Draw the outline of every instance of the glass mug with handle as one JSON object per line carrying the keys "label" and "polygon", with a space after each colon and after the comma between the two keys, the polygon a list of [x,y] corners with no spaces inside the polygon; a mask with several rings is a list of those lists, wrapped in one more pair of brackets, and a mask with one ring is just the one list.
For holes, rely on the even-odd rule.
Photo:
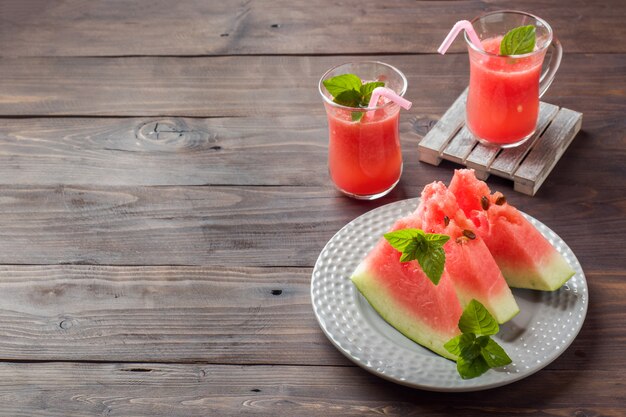
{"label": "glass mug with handle", "polygon": [[[488,13],[478,17],[471,21],[473,27],[481,42],[483,50],[474,45],[466,32],[465,39],[469,51],[470,67],[470,82],[466,108],[466,125],[475,138],[482,143],[506,148],[518,146],[528,140],[535,132],[539,110],[539,99],[547,90],[554,78],[562,57],[562,48],[548,23],[540,18],[525,12],[508,10]],[[504,56],[499,55],[501,38],[511,29],[529,25],[535,26],[536,40],[534,51],[525,54]],[[553,48],[548,65],[542,73],[544,59],[549,48]]]}

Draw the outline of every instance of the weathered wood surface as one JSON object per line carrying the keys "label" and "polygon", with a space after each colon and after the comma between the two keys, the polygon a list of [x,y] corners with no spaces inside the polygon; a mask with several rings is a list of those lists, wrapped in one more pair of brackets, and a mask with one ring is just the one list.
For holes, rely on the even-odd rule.
{"label": "weathered wood surface", "polygon": [[[41,361],[196,362],[231,364],[350,365],[319,330],[310,305],[310,268],[128,267],[77,265],[56,266],[0,266],[0,323],[0,360]],[[592,270],[587,272],[591,296],[588,319],[572,346],[549,368],[563,370],[591,369],[609,371],[626,367],[626,356],[620,354],[624,341],[624,313],[615,309],[626,296],[626,289],[622,284],[626,274]],[[593,303],[594,298],[603,300],[602,304]]]}
{"label": "weathered wood surface", "polygon": [[[157,55],[310,54],[434,53],[454,23],[462,19],[470,19],[487,11],[520,8],[519,2],[513,0],[485,1],[418,1],[394,0],[376,2],[319,0],[295,5],[291,0],[211,1],[189,0],[178,1],[158,0],[90,2],[83,0],[22,0],[1,3],[2,21],[0,36],[3,46],[0,54],[7,56],[98,56]],[[619,1],[599,4],[583,0],[571,0],[566,3],[526,0],[521,8],[541,16],[550,23],[569,53],[626,53],[626,44],[614,40],[626,37],[624,26],[624,8],[617,7]],[[451,51],[464,51],[464,43],[460,40],[452,46]]]}
{"label": "weathered wood surface", "polygon": [[[355,59],[381,59],[403,70],[408,80],[407,98],[413,102],[412,113],[440,116],[467,86],[469,71],[467,54],[428,55],[349,56],[232,56],[176,58],[172,57],[86,58],[0,58],[0,116],[44,115],[65,116],[179,116],[212,117],[260,115],[275,116],[287,114],[323,114],[324,110],[317,86],[323,72],[336,64]],[[566,54],[556,79],[543,100],[550,103],[588,114],[589,110],[617,113],[624,112],[626,54]]]}
{"label": "weathered wood surface", "polygon": [[[322,74],[329,68],[354,57],[263,56],[177,57],[139,57],[103,59],[99,58],[7,58],[0,61],[0,115],[23,115],[168,116],[223,117],[259,115],[276,116],[287,114],[324,114],[324,109],[317,85]],[[411,84],[419,85],[421,80],[428,78],[432,91],[454,100],[467,82],[467,57],[462,55],[438,56],[429,55],[411,56],[394,55],[385,57],[375,56],[357,59],[382,59],[403,69]],[[441,101],[415,87],[407,96],[411,101],[421,99],[420,110],[435,114],[444,108]],[[446,77],[432,77],[444,73]]]}
{"label": "weathered wood surface", "polygon": [[[62,184],[115,186],[120,185],[324,185],[328,183],[326,175],[311,175],[311,171],[323,170],[327,157],[327,129],[325,115],[295,115],[280,117],[246,117],[201,119],[164,117],[156,118],[40,118],[4,119],[0,125],[0,143],[4,152],[0,154],[0,184]],[[406,122],[404,129],[408,147],[419,139]]]}
{"label": "weathered wood surface", "polygon": [[355,212],[329,189],[289,187],[194,187],[110,188],[79,188],[60,186],[55,188],[2,188],[0,231],[0,263],[15,264],[39,264],[72,263],[133,265],[223,265],[312,266],[320,249],[341,225],[347,223]]}
{"label": "weathered wood surface", "polygon": [[[385,198],[369,204],[349,200],[341,196],[331,187],[110,187],[0,187],[0,264],[59,264],[152,265],[279,266],[295,266],[312,267],[325,243],[343,226],[358,216],[378,206],[402,199],[418,196],[423,187],[403,184]],[[599,193],[596,186],[588,186],[552,184],[537,201],[507,191],[509,201],[555,230],[573,249],[585,266],[595,264],[599,268],[617,270],[623,267],[623,248],[613,243],[620,241],[626,224],[626,217],[620,216],[624,201],[620,183]],[[443,173],[435,169],[429,179],[449,181],[453,170]],[[599,231],[603,233],[593,233],[593,239],[586,237],[590,231]],[[553,207],[555,200],[559,202],[557,212]]]}
{"label": "weathered wood surface", "polygon": [[464,160],[469,154],[477,143],[477,141],[465,125],[447,145],[442,154],[444,158],[459,164],[463,164]]}
{"label": "weathered wood surface", "polygon": [[0,266],[0,323],[0,360],[39,360],[196,362],[242,364],[257,364],[346,365],[345,360],[319,330],[310,303],[310,268],[141,267],[64,266]]}
{"label": "weathered wood surface", "polygon": [[514,175],[516,190],[532,195],[536,192],[570,144],[582,126],[582,114],[568,109],[560,109],[556,116],[549,127],[545,131],[534,145]]}
{"label": "weathered wood surface", "polygon": [[[623,380],[613,372],[582,369],[567,371],[546,370],[516,384],[517,390],[502,388],[493,391],[461,394],[431,393],[408,389],[375,377],[358,368],[348,367],[263,366],[175,365],[142,363],[130,364],[15,363],[0,365],[0,395],[5,413],[14,417],[59,417],[98,416],[146,416],[165,415],[173,417],[235,416],[262,415],[281,417],[302,416],[432,416],[460,414],[469,417],[495,416],[499,417],[557,415],[622,417],[624,401]],[[543,388],[544,384],[553,388],[548,394]]]}
{"label": "weathered wood surface", "polygon": [[[322,334],[309,303],[310,273],[321,248],[336,231],[359,215],[387,203],[417,196],[425,184],[438,179],[448,183],[457,165],[444,160],[438,168],[418,161],[417,145],[468,84],[468,64],[462,40],[456,41],[446,57],[434,52],[453,22],[490,10],[521,7],[513,1],[391,1],[374,3],[347,1],[158,1],[4,0],[0,8],[0,416],[329,416],[397,415],[402,416],[621,416],[626,408],[622,371],[626,368],[624,253],[621,243],[626,232],[626,117],[626,48],[624,18],[626,6],[622,1],[525,2],[524,8],[551,21],[566,51],[562,66],[544,101],[585,113],[583,128],[534,198],[514,192],[508,180],[488,178],[492,188],[505,192],[509,201],[548,225],[571,246],[586,272],[590,294],[589,312],[583,330],[560,358],[534,376],[492,391],[457,395],[430,393],[405,388],[370,375],[342,356]],[[413,108],[401,116],[404,174],[398,188],[378,202],[358,202],[339,196],[326,176],[327,134],[323,107],[316,88],[320,75],[330,66],[354,59],[380,59],[397,66],[407,75]]]}

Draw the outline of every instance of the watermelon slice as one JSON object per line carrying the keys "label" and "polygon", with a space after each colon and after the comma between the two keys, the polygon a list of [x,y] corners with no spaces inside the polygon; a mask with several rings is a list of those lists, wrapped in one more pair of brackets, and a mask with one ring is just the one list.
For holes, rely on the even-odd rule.
{"label": "watermelon slice", "polygon": [[488,248],[478,234],[474,231],[475,227],[459,207],[455,197],[442,182],[434,182],[426,186],[421,195],[421,201],[414,215],[419,219],[419,226],[425,233],[436,233],[448,235],[450,239],[444,246],[446,257],[445,269],[448,273],[453,283],[463,309],[474,299],[480,302],[500,324],[509,320],[519,312],[519,308],[513,296],[509,287]]}
{"label": "watermelon slice", "polygon": [[[458,323],[462,310],[453,285],[448,274],[444,271],[438,285],[434,285],[422,270],[417,261],[400,262],[401,253],[392,247],[383,237],[356,269],[351,278],[358,289],[382,318],[403,334],[412,340],[444,357],[454,360],[457,358],[442,346],[460,333]],[[391,231],[408,228],[419,228],[419,221],[413,215],[397,220]]]}
{"label": "watermelon slice", "polygon": [[503,195],[498,192],[492,194],[486,183],[477,179],[472,169],[456,170],[449,189],[456,196],[459,206],[474,224],[477,232],[483,239],[496,261],[509,285],[513,287],[552,291],[559,288],[572,277],[575,273],[564,258],[524,216],[514,207],[507,203]]}

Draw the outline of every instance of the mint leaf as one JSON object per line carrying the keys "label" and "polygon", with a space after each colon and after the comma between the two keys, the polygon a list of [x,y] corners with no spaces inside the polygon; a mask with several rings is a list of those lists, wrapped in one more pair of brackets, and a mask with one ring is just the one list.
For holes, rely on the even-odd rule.
{"label": "mint leaf", "polygon": [[479,302],[475,300],[472,300],[463,312],[459,322],[459,328],[464,333],[472,333],[481,336],[493,335],[499,332],[499,328],[498,324],[485,307]]}
{"label": "mint leaf", "polygon": [[481,343],[481,339],[475,337],[475,335],[470,333],[471,337],[469,343],[461,344],[460,347],[461,352],[460,357],[466,360],[471,360],[480,356],[482,349]]}
{"label": "mint leaf", "polygon": [[354,90],[345,90],[340,93],[334,97],[334,102],[345,106],[352,107],[358,107],[361,99],[360,93]]}
{"label": "mint leaf", "polygon": [[452,354],[457,356],[461,356],[464,347],[472,344],[476,336],[472,334],[460,334],[447,342],[444,346],[445,349]]}
{"label": "mint leaf", "polygon": [[436,244],[429,242],[426,251],[422,251],[416,252],[416,256],[419,263],[425,273],[435,285],[437,285],[443,272],[445,264],[445,253],[444,249]]}
{"label": "mint leaf", "polygon": [[488,336],[483,336],[488,338],[486,345],[482,350],[481,354],[487,363],[491,368],[503,366],[510,364],[512,361],[511,359],[504,350],[504,349]]}
{"label": "mint leaf", "polygon": [[351,113],[351,119],[353,122],[357,122],[361,120],[365,114],[365,112],[360,112],[354,111],[352,112]]}
{"label": "mint leaf", "polygon": [[[481,375],[491,368],[488,361],[484,358],[483,353],[484,348],[490,339],[488,335],[478,338],[473,333],[464,333],[447,342],[444,346],[449,352],[457,356],[457,370],[460,376],[464,379],[470,379]],[[485,337],[489,340],[484,340]]]}
{"label": "mint leaf", "polygon": [[434,234],[425,234],[426,240],[433,244],[443,246],[450,238],[450,236],[441,234],[436,234],[432,233]]}
{"label": "mint leaf", "polygon": [[376,81],[374,82],[370,82],[365,84],[361,86],[360,91],[360,92],[362,96],[362,105],[366,107],[369,105],[369,101],[370,101],[373,90],[378,87],[382,87],[386,84],[383,82]]}
{"label": "mint leaf", "polygon": [[400,262],[405,262],[417,260],[423,271],[432,282],[437,285],[443,272],[445,264],[445,252],[442,246],[449,240],[449,236],[434,234],[426,234],[422,230],[409,228],[397,230],[386,234],[383,236],[394,248],[402,253]]}
{"label": "mint leaf", "polygon": [[323,84],[325,87],[334,98],[336,98],[342,93],[346,91],[354,90],[360,97],[360,91],[362,84],[361,79],[357,76],[353,74],[343,74],[323,81]]}
{"label": "mint leaf", "polygon": [[532,52],[535,48],[536,36],[536,28],[532,25],[528,25],[515,28],[509,31],[503,38],[500,44],[500,55],[508,56],[509,55],[520,55]]}
{"label": "mint leaf", "polygon": [[481,375],[489,369],[510,364],[511,360],[502,347],[489,336],[498,332],[498,325],[480,302],[473,299],[463,312],[459,322],[459,328],[463,333],[448,341],[444,346],[447,351],[457,356],[457,370],[462,379],[470,379]]}
{"label": "mint leaf", "polygon": [[[368,106],[372,93],[375,88],[384,86],[385,82],[376,81],[363,84],[360,78],[353,74],[343,74],[323,81],[323,85],[333,97],[333,101],[338,104],[349,107],[360,108],[365,108]],[[352,111],[351,116],[352,121],[357,122],[363,118],[365,112]]]}
{"label": "mint leaf", "polygon": [[408,229],[401,229],[391,232],[384,234],[384,238],[396,249],[401,252],[405,252],[405,248],[416,241],[416,236],[423,236],[424,232],[418,229],[406,228]]}
{"label": "mint leaf", "polygon": [[400,262],[402,263],[407,262],[414,260],[415,260],[414,252],[403,252],[400,258]]}
{"label": "mint leaf", "polygon": [[483,374],[490,369],[489,365],[482,356],[478,356],[470,359],[466,359],[462,357],[457,361],[457,370],[460,376],[464,379],[471,379],[479,376]]}

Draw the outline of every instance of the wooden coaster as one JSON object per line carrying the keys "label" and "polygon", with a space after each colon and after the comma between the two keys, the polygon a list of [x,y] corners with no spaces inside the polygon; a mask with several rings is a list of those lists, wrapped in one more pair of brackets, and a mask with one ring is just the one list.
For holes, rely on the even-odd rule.
{"label": "wooden coaster", "polygon": [[465,104],[468,90],[466,89],[446,112],[441,119],[427,134],[418,145],[420,161],[438,166],[443,159],[451,161],[474,169],[477,177],[484,180],[491,174],[513,180],[515,191],[533,196],[547,177],[580,129],[582,122],[582,113],[541,102],[536,133],[528,141],[517,147],[509,149],[502,149],[481,144],[471,134],[465,125]]}

